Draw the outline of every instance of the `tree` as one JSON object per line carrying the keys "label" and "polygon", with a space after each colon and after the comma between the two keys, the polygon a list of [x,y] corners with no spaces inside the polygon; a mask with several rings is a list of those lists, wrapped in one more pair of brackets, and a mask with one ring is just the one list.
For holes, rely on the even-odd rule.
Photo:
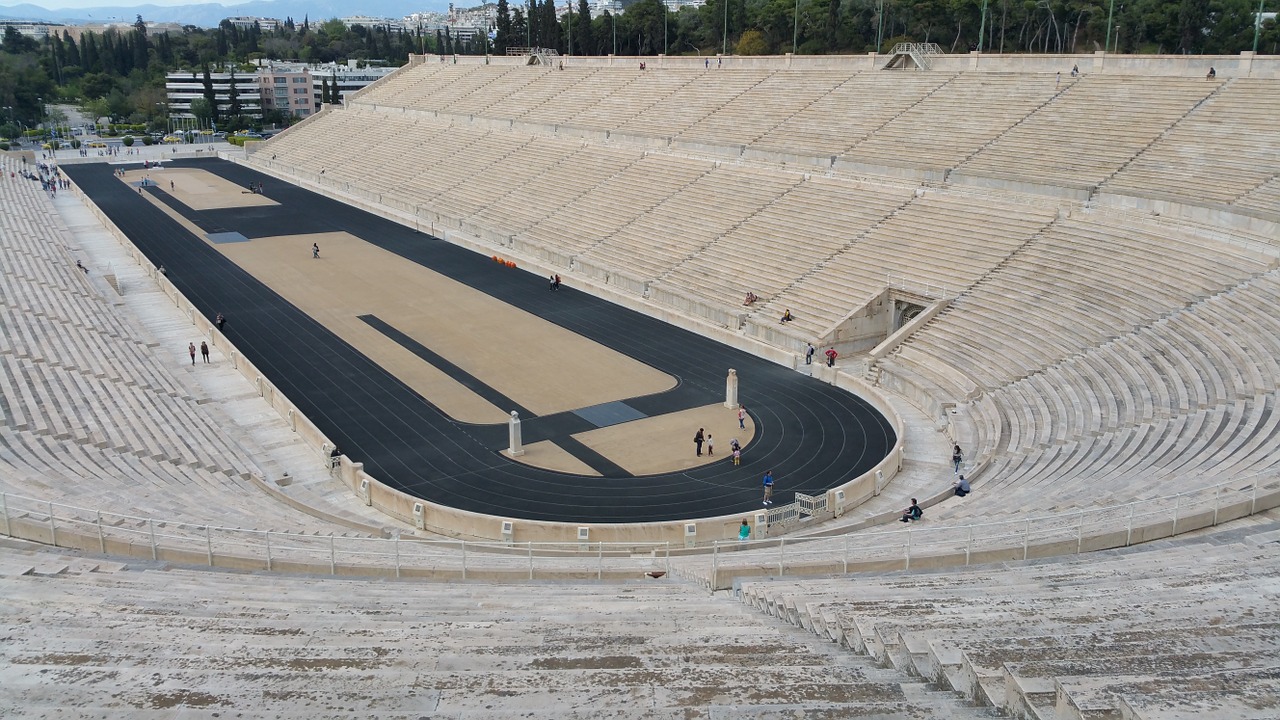
{"label": "tree", "polygon": [[590,7],[587,0],[579,0],[577,14],[574,20],[573,35],[576,47],[580,49],[583,54],[592,54],[597,52],[596,43],[593,37]]}
{"label": "tree", "polygon": [[495,50],[496,54],[505,54],[505,51],[508,46],[514,46],[511,36],[512,25],[510,9],[507,0],[498,0],[497,11],[497,30],[494,42]]}
{"label": "tree", "polygon": [[203,70],[203,98],[209,103],[210,111],[210,121],[217,122],[219,115],[219,111],[216,94],[212,82],[210,67],[206,64]]}
{"label": "tree", "polygon": [[88,73],[80,80],[81,96],[89,100],[107,97],[113,89],[117,89],[117,82],[114,76],[104,73]]}
{"label": "tree", "polygon": [[229,80],[229,117],[233,119],[240,117],[243,113],[237,85],[237,79],[234,70],[231,70]]}
{"label": "tree", "polygon": [[736,45],[734,52],[739,55],[763,55],[769,53],[769,47],[761,31],[752,29],[743,33]]}
{"label": "tree", "polygon": [[191,103],[190,110],[202,126],[210,124],[215,119],[213,104],[203,97],[194,99]]}

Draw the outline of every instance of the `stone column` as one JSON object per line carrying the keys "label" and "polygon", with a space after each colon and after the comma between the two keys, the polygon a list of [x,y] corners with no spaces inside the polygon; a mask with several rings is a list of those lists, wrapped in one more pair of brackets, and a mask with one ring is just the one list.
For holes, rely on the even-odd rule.
{"label": "stone column", "polygon": [[521,423],[518,412],[513,410],[510,414],[509,429],[509,454],[513,457],[517,457],[523,455]]}
{"label": "stone column", "polygon": [[738,406],[738,379],[735,369],[729,369],[726,381],[726,390],[725,407],[731,409],[736,409]]}

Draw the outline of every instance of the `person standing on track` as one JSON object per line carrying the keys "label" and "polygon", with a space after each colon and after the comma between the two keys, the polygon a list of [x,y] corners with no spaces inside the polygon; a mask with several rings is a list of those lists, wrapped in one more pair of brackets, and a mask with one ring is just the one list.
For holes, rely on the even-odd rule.
{"label": "person standing on track", "polygon": [[764,499],[762,504],[766,506],[773,504],[771,499],[773,492],[774,484],[774,480],[771,469],[764,475],[763,482]]}
{"label": "person standing on track", "polygon": [[701,457],[702,455],[702,449],[704,441],[704,428],[699,428],[694,437],[694,441],[696,448],[696,456]]}

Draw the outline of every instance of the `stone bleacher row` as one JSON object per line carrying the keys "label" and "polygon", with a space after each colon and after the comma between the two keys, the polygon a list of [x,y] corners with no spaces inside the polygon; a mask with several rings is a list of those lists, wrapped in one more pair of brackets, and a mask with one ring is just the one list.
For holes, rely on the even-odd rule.
{"label": "stone bleacher row", "polygon": [[0,266],[0,379],[0,491],[111,512],[264,529],[317,531],[329,526],[305,514],[282,506],[265,508],[250,475],[257,470],[254,461],[224,433],[219,424],[175,378],[160,358],[186,358],[182,348],[159,349],[95,291],[88,275],[77,267],[64,225],[37,182],[7,177],[0,181]]}
{"label": "stone bleacher row", "polygon": [[1274,209],[1242,199],[1275,175],[1280,153],[1274,117],[1280,109],[1273,81],[1247,78],[1221,79],[1095,75],[1057,80],[1049,74],[852,72],[739,69],[713,72],[608,68],[553,70],[535,67],[439,66],[427,63],[406,69],[355,101],[358,106],[397,108],[454,118],[490,118],[568,131],[607,132],[612,136],[668,139],[675,148],[738,148],[748,157],[836,159],[837,166],[894,168],[914,172],[951,170],[982,184],[1006,181],[1074,189],[1104,188],[1111,191]]}
{"label": "stone bleacher row", "polygon": [[1111,717],[1150,720],[1202,717],[1273,718],[1280,714],[1280,627],[1274,620],[1280,551],[1274,515],[1272,521],[1238,531],[1229,539],[1162,542],[1154,547],[1092,555],[1082,559],[919,573],[836,579],[779,580],[742,582],[738,594],[744,602],[836,642],[848,649],[1018,717],[1060,720]]}
{"label": "stone bleacher row", "polygon": [[611,585],[562,583],[509,586],[394,582],[194,571],[145,565],[137,569],[83,558],[60,558],[0,546],[0,687],[0,716],[34,718],[77,716],[114,718],[171,717],[174,712],[212,717],[243,712],[282,718],[421,717],[511,718],[870,717],[899,720],[945,717],[967,720],[989,716],[910,679],[766,618],[746,607],[688,586],[650,581]]}
{"label": "stone bleacher row", "polygon": [[[773,323],[786,307],[795,310],[792,345],[801,348],[847,314],[855,303],[882,289],[889,273],[956,289],[966,287],[991,269],[1053,217],[1056,210],[1046,205],[1006,202],[984,195],[975,210],[974,196],[930,192],[913,201],[914,188],[790,172],[768,172],[755,167],[576,141],[565,141],[357,109],[332,113],[311,122],[309,132],[333,135],[380,123],[380,137],[421,137],[407,148],[391,140],[399,159],[385,158],[376,147],[364,163],[313,146],[309,134],[292,132],[253,156],[253,162],[284,172],[298,172],[375,196],[378,202],[447,228],[465,222],[510,239],[512,246],[542,260],[643,294],[656,287],[670,290],[688,312],[720,318],[741,311],[741,298],[750,290],[762,300],[753,310],[765,322]],[[901,253],[903,239],[920,252]]]}

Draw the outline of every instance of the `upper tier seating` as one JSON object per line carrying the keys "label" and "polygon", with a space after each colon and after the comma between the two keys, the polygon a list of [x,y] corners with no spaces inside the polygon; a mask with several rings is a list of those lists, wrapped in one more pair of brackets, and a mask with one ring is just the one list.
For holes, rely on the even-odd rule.
{"label": "upper tier seating", "polygon": [[841,159],[866,164],[935,171],[955,167],[1052,100],[1056,92],[1053,83],[1042,77],[1022,75],[984,74],[960,74],[898,114],[841,154]]}
{"label": "upper tier seating", "polygon": [[[1280,96],[1273,81],[1237,78],[1228,81],[1165,134],[1143,151],[1103,186],[1104,191],[1147,196],[1183,198],[1193,203],[1234,204],[1252,190],[1275,176],[1280,163],[1280,147],[1263,139],[1274,132],[1274,120],[1280,113]],[[1268,209],[1274,211],[1278,204],[1273,200]]]}
{"label": "upper tier seating", "polygon": [[[927,284],[953,294],[974,283],[1040,231],[1053,218],[1054,210],[1042,206],[1010,204],[995,198],[953,193],[927,192],[896,209],[878,223],[852,238],[850,243],[779,293],[760,311],[764,318],[780,317],[784,309],[791,308],[796,319],[791,328],[815,338],[886,285],[890,274],[906,279],[914,288],[922,288]],[[866,200],[859,197],[857,204],[865,206]]]}
{"label": "upper tier seating", "polygon": [[[1038,109],[957,167],[957,172],[968,175],[990,175],[1011,179],[1034,178],[1035,182],[1065,187],[1093,187],[1113,174],[1216,89],[1220,83],[1194,79],[1167,79],[1159,83],[1149,83],[1147,78],[1094,75],[1068,83],[1057,100]],[[1095,122],[1099,118],[1106,118],[1105,124]]]}

